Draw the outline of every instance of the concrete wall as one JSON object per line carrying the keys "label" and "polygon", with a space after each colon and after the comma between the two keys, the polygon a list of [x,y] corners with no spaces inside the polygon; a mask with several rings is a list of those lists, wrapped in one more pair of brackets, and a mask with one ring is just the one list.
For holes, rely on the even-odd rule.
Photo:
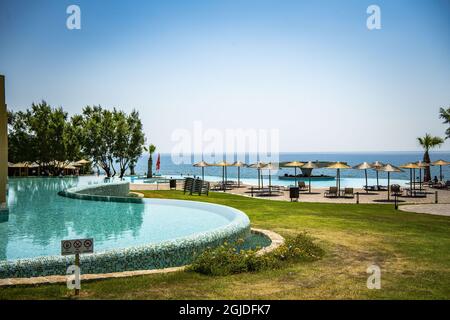
{"label": "concrete wall", "polygon": [[2,75],[0,75],[0,211],[5,211],[6,209],[7,201],[6,197],[7,189],[8,161],[8,151],[7,128],[7,117],[5,97],[5,77]]}

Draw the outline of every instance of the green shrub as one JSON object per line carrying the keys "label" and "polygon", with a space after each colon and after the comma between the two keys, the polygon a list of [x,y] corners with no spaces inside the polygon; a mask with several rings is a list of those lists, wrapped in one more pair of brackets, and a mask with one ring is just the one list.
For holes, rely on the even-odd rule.
{"label": "green shrub", "polygon": [[254,272],[262,270],[281,268],[286,263],[298,261],[311,261],[320,259],[324,252],[319,246],[314,243],[314,239],[305,233],[300,233],[294,237],[286,240],[284,244],[268,254],[260,255],[256,254],[259,248],[255,250],[241,250],[238,248],[242,245],[243,240],[233,243],[226,243],[216,248],[209,248],[196,257],[188,269],[189,270],[208,275],[226,275],[247,272]]}

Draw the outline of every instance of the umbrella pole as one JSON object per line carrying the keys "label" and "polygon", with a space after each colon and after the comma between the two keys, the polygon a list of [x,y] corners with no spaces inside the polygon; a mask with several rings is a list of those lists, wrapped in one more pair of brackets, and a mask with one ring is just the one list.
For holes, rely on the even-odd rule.
{"label": "umbrella pole", "polygon": [[376,170],[376,174],[377,184],[377,191],[379,187],[379,175],[378,170]]}
{"label": "umbrella pole", "polygon": [[440,165],[440,181],[443,181],[442,169],[442,165]]}
{"label": "umbrella pole", "polygon": [[202,167],[202,180],[204,180],[204,167]]}
{"label": "umbrella pole", "polygon": [[222,180],[223,190],[225,193],[225,167],[221,167],[223,168],[222,172],[223,170],[222,175]]}
{"label": "umbrella pole", "polygon": [[416,178],[415,173],[415,169],[413,169],[413,188],[415,191],[415,184]]}
{"label": "umbrella pole", "polygon": [[366,187],[366,193],[368,193],[368,182],[367,169],[365,169],[365,173]]}
{"label": "umbrella pole", "polygon": [[390,199],[390,172],[388,172],[388,202]]}
{"label": "umbrella pole", "polygon": [[420,167],[419,172],[419,190],[422,190],[422,170]]}
{"label": "umbrella pole", "polygon": [[309,177],[309,193],[311,193],[311,174]]}
{"label": "umbrella pole", "polygon": [[271,171],[269,168],[269,195],[271,195],[271,187],[272,189],[271,180]]}
{"label": "umbrella pole", "polygon": [[240,167],[238,167],[238,188],[240,188]]}
{"label": "umbrella pole", "polygon": [[294,170],[295,174],[294,172],[295,182],[295,186],[297,187],[298,186],[297,173],[297,169],[296,171],[297,167],[294,167]]}

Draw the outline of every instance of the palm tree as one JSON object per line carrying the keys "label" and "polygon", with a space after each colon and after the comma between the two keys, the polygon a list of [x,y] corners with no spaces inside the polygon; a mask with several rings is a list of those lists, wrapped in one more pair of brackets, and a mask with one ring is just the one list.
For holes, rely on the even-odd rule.
{"label": "palm tree", "polygon": [[144,150],[148,152],[149,152],[148,166],[147,173],[147,178],[152,178],[152,171],[153,161],[152,156],[156,149],[156,146],[152,144],[150,144],[148,148],[144,147]]}
{"label": "palm tree", "polygon": [[[448,124],[450,125],[450,112],[450,107],[446,109],[442,108],[440,108],[440,118],[443,119],[444,119],[444,124]],[[450,127],[449,126],[446,131],[446,139],[450,139]]]}
{"label": "palm tree", "polygon": [[[429,150],[434,148],[439,147],[444,143],[443,139],[439,137],[434,137],[427,133],[424,137],[419,137],[417,138],[419,143],[423,148],[425,150],[423,158],[423,162],[428,163],[428,165],[431,161],[430,162]],[[426,182],[431,180],[430,166],[427,167],[425,167],[424,180]]]}

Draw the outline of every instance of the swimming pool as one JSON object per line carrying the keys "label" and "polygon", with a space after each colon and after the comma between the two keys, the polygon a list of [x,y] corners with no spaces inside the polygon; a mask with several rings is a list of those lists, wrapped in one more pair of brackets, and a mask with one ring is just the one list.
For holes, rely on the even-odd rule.
{"label": "swimming pool", "polygon": [[[94,273],[156,268],[186,264],[196,252],[208,246],[216,245],[226,240],[232,240],[249,234],[250,221],[244,213],[233,208],[213,204],[191,201],[155,199],[145,199],[140,203],[91,201],[68,198],[57,195],[60,190],[92,183],[92,177],[81,178],[26,178],[10,179],[8,193],[9,215],[7,221],[0,222],[0,277],[47,275],[65,273],[65,267],[71,263],[71,257],[60,257],[60,241],[64,239],[87,238],[94,238],[95,255],[82,255],[83,273]],[[27,267],[17,270],[17,264]]]}

